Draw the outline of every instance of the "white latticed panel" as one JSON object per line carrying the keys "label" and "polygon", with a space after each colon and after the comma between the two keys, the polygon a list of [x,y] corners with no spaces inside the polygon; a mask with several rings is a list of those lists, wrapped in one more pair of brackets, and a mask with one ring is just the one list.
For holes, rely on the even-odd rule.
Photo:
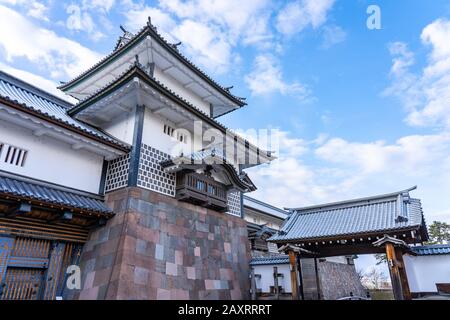
{"label": "white latticed panel", "polygon": [[105,188],[105,192],[109,192],[124,187],[128,185],[129,161],[129,154],[128,154],[116,159],[108,162],[108,168],[106,177]]}
{"label": "white latticed panel", "polygon": [[161,162],[170,158],[169,155],[145,144],[142,144],[141,149],[141,154],[139,163],[138,186],[167,195],[174,197],[175,193],[176,177],[174,173],[166,173],[160,165]]}
{"label": "white latticed panel", "polygon": [[241,214],[241,199],[239,190],[234,192],[229,192],[227,196],[228,211],[227,213],[231,215],[239,216],[240,218]]}

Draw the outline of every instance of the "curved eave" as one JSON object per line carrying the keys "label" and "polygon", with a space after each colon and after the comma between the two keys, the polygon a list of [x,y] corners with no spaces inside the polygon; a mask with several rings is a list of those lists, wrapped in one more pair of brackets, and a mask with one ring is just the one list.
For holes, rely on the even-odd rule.
{"label": "curved eave", "polygon": [[161,46],[167,50],[205,82],[212,86],[216,90],[240,107],[246,106],[246,103],[237,97],[233,95],[223,87],[213,80],[208,76],[177,50],[172,47],[161,35],[154,30],[154,28],[147,25],[132,39],[125,45],[104,58],[85,72],[75,78],[60,86],[58,88],[64,91],[66,91],[76,86],[84,80],[103,68],[110,62],[118,58],[124,54],[147,36],[151,37],[158,42]]}
{"label": "curved eave", "polygon": [[124,152],[129,152],[132,147],[124,144],[115,143],[111,137],[111,140],[104,139],[87,131],[81,129],[75,126],[70,124],[50,115],[30,107],[26,105],[15,100],[9,99],[8,97],[0,96],[0,103],[4,104],[10,107],[44,120],[86,137],[121,151]]}
{"label": "curved eave", "polygon": [[[219,165],[223,170],[226,175],[232,183],[232,185],[242,192],[248,192],[255,191],[257,188],[253,183],[248,176],[245,176],[245,180],[241,179],[232,165],[227,163],[223,159],[223,163],[218,164],[216,163],[211,163],[211,165]],[[159,164],[164,168],[168,168],[174,166],[178,166],[182,168],[186,166],[198,165],[199,167],[208,165],[210,163],[204,163],[200,164],[193,161],[186,161],[186,158],[179,161],[171,159],[169,160],[165,160]]]}
{"label": "curved eave", "polygon": [[265,160],[263,163],[269,162],[275,159],[276,157],[270,155],[270,152],[260,149],[242,138],[220,123],[212,118],[208,115],[177,94],[155,79],[149,76],[138,64],[134,64],[120,76],[112,82],[106,85],[95,93],[82,101],[68,111],[69,116],[74,116],[86,109],[93,104],[112,93],[116,90],[130,81],[135,77],[137,77],[145,83],[176,103],[192,113],[213,127],[225,133],[232,133],[242,145],[247,145],[249,149]]}
{"label": "curved eave", "polygon": [[[391,228],[385,229],[373,230],[366,232],[343,233],[339,234],[328,235],[313,237],[288,237],[285,235],[279,235],[279,232],[271,237],[267,241],[276,243],[309,242],[336,241],[344,239],[364,237],[370,237],[374,238],[377,236],[381,237],[388,232],[394,234],[399,234],[407,232],[414,231],[421,232],[421,228],[420,224],[415,226],[411,226],[399,228]],[[421,239],[425,242],[427,240]]]}

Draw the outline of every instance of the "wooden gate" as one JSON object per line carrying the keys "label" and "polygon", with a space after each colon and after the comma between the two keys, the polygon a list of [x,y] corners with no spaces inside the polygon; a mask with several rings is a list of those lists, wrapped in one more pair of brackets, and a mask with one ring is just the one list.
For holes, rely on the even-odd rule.
{"label": "wooden gate", "polygon": [[0,237],[0,300],[35,300],[40,299],[53,300],[58,296],[62,296],[65,288],[66,272],[67,267],[72,264],[78,264],[78,257],[80,256],[82,245],[74,243],[21,237]]}

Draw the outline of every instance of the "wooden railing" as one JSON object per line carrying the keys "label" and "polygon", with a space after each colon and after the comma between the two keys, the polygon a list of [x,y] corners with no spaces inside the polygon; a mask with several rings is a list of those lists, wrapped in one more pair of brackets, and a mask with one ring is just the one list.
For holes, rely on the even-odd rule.
{"label": "wooden railing", "polygon": [[192,172],[187,173],[179,172],[177,176],[176,198],[182,201],[189,202],[220,211],[227,211],[227,191],[225,185],[222,184],[207,176]]}

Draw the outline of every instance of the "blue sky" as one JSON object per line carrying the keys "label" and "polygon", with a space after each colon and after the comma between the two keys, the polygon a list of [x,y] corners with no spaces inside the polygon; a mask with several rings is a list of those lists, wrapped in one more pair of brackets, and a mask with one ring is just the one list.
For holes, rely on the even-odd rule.
{"label": "blue sky", "polygon": [[[160,31],[171,41],[182,41],[181,50],[223,86],[234,85],[233,93],[247,98],[248,106],[219,119],[230,127],[243,130],[267,128],[277,129],[280,143],[279,158],[275,164],[251,169],[249,173],[259,188],[253,196],[280,206],[299,206],[391,192],[419,185],[412,195],[422,199],[427,221],[440,220],[450,221],[450,5],[446,0],[420,0],[372,1],[323,0],[271,1],[267,0],[217,1],[198,0],[189,2],[174,0],[155,1],[111,0],[104,1],[0,0],[0,68],[54,92],[57,83],[74,77],[111,51],[119,35],[121,25],[134,32],[144,25],[149,15]],[[368,30],[366,8],[372,4],[378,5],[381,11],[381,30]]]}

